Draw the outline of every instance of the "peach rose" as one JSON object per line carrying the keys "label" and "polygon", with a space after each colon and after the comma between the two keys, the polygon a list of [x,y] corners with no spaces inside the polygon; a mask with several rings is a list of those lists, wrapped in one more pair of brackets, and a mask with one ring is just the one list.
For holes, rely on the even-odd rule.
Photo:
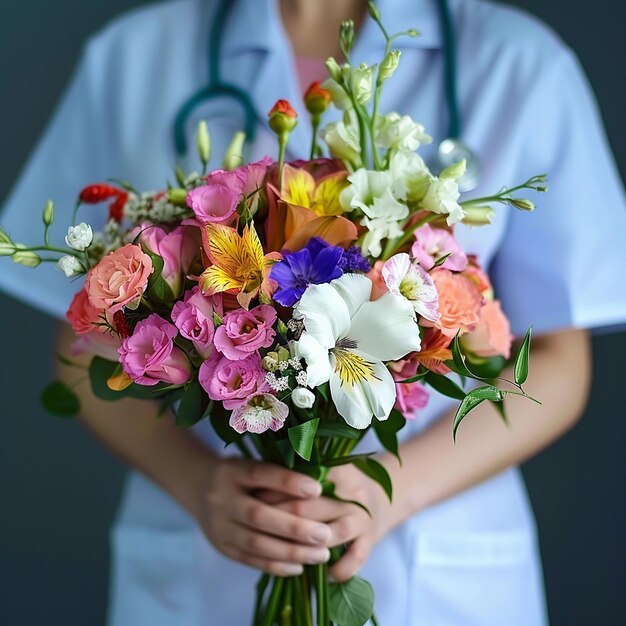
{"label": "peach rose", "polygon": [[[462,275],[474,283],[481,295],[487,299],[493,300],[493,289],[489,278],[485,272],[477,265],[471,262],[462,273]],[[470,258],[471,261],[476,260],[471,257]]]}
{"label": "peach rose", "polygon": [[454,337],[460,330],[461,334],[473,331],[478,323],[483,299],[476,285],[470,280],[461,274],[455,274],[448,270],[440,269],[433,272],[432,276],[439,296],[439,305],[440,319],[434,324],[446,337]]}
{"label": "peach rose", "polygon": [[89,271],[86,283],[86,288],[90,302],[95,308],[104,310],[112,314],[125,308],[134,309],[138,306],[142,296],[146,289],[149,277],[153,270],[152,262],[149,256],[143,252],[139,246],[132,244],[127,244],[105,256],[98,264]]}
{"label": "peach rose", "polygon": [[512,337],[508,320],[502,311],[500,301],[487,301],[481,309],[479,321],[474,331],[463,336],[462,343],[465,348],[479,357],[490,357],[501,355],[508,359],[510,355]]}
{"label": "peach rose", "polygon": [[382,270],[384,266],[384,261],[376,261],[370,271],[365,274],[372,281],[372,289],[370,299],[373,301],[377,300],[385,294],[389,292],[387,285],[382,275]]}

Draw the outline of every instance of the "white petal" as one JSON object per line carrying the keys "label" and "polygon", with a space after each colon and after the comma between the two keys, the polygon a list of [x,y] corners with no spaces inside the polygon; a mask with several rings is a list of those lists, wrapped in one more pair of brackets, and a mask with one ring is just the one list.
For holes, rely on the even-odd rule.
{"label": "white petal", "polygon": [[[365,429],[370,425],[373,415],[380,420],[386,420],[396,400],[396,393],[395,384],[391,375],[385,366],[379,361],[373,362],[376,380],[371,380],[352,385],[342,384],[338,375],[331,376],[330,383],[331,395],[338,412],[350,426],[359,429]],[[360,354],[366,359],[367,355]]]}
{"label": "white petal", "polygon": [[359,351],[383,361],[400,359],[410,352],[420,350],[421,344],[418,326],[415,320],[415,315],[412,304],[402,296],[387,293],[374,302],[368,302],[363,305],[352,320],[352,324],[348,337],[356,342]]}
{"label": "white petal", "polygon": [[[333,280],[330,284],[337,292],[342,299],[348,311],[349,317],[352,318],[364,303],[369,301],[371,296],[372,284],[371,280],[365,276],[360,274],[343,274],[340,278]],[[335,313],[329,308],[330,316]]]}
{"label": "white petal", "polygon": [[304,359],[307,364],[307,384],[312,387],[318,386],[328,381],[332,372],[332,366],[328,349],[324,346],[312,335],[304,331],[299,340],[293,344],[293,348],[296,355]]}
{"label": "white petal", "polygon": [[390,292],[400,296],[400,284],[411,268],[411,261],[409,255],[405,253],[400,253],[393,256],[387,261],[385,263],[382,270],[382,276]]}
{"label": "white petal", "polygon": [[304,324],[307,332],[313,335],[327,349],[334,347],[337,339],[345,336],[350,326],[350,317],[348,307],[336,289],[329,284],[310,285],[305,292],[296,308],[295,317],[304,317]]}

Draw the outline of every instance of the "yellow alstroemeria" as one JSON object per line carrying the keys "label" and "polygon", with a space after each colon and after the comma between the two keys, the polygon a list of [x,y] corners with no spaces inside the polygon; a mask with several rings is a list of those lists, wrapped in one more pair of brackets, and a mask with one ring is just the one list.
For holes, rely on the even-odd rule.
{"label": "yellow alstroemeria", "polygon": [[237,293],[237,301],[243,308],[248,309],[252,299],[261,293],[269,300],[273,283],[268,276],[272,265],[283,257],[275,252],[266,255],[253,225],[244,227],[242,236],[233,228],[219,224],[208,224],[203,231],[203,245],[205,252],[212,264],[200,276],[199,285],[203,293],[210,295],[224,292]]}
{"label": "yellow alstroemeria", "polygon": [[347,185],[346,172],[338,172],[325,176],[316,182],[313,176],[305,170],[285,165],[283,171],[282,187],[280,195],[282,200],[289,204],[306,208],[311,210],[317,215],[321,217],[342,215],[345,211],[339,201],[339,194]]}

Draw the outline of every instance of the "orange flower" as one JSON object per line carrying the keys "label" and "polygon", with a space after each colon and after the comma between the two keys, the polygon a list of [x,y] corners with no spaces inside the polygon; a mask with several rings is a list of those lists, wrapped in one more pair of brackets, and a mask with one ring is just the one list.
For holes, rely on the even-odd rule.
{"label": "orange flower", "polygon": [[440,319],[434,324],[446,336],[452,338],[459,332],[463,334],[474,330],[479,320],[483,299],[477,287],[472,281],[461,274],[455,274],[448,270],[439,269],[431,273],[439,296],[439,307]]}
{"label": "orange flower", "polygon": [[320,81],[314,81],[308,88],[304,95],[305,106],[311,115],[318,116],[325,112],[331,101],[331,92],[321,86]]}
{"label": "orange flower", "polygon": [[297,125],[297,114],[288,101],[282,99],[277,101],[273,108],[269,111],[269,127],[278,135],[290,132]]}

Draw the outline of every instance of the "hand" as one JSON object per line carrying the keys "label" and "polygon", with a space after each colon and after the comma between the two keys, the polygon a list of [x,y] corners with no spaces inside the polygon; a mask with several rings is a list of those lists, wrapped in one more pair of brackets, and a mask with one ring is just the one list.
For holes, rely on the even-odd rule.
{"label": "hand", "polygon": [[330,529],[330,538],[326,545],[332,547],[348,544],[347,550],[340,560],[330,569],[331,576],[338,582],[343,582],[354,576],[365,563],[373,547],[392,527],[390,503],[380,486],[352,465],[345,465],[331,469],[328,479],[335,483],[337,495],[342,498],[356,501],[366,506],[371,513],[371,517],[361,508],[355,505],[337,501],[327,497],[288,499],[274,493],[264,493],[262,497],[265,502],[273,502],[276,508],[290,513],[300,518],[327,523]]}
{"label": "hand", "polygon": [[294,576],[302,573],[304,564],[314,564],[326,562],[330,557],[328,545],[332,532],[328,525],[312,519],[303,519],[290,512],[267,504],[254,495],[262,489],[278,493],[294,502],[304,498],[314,498],[322,492],[318,482],[306,476],[275,465],[237,458],[217,459],[208,481],[197,495],[194,514],[207,537],[216,549],[230,558],[276,576]]}

